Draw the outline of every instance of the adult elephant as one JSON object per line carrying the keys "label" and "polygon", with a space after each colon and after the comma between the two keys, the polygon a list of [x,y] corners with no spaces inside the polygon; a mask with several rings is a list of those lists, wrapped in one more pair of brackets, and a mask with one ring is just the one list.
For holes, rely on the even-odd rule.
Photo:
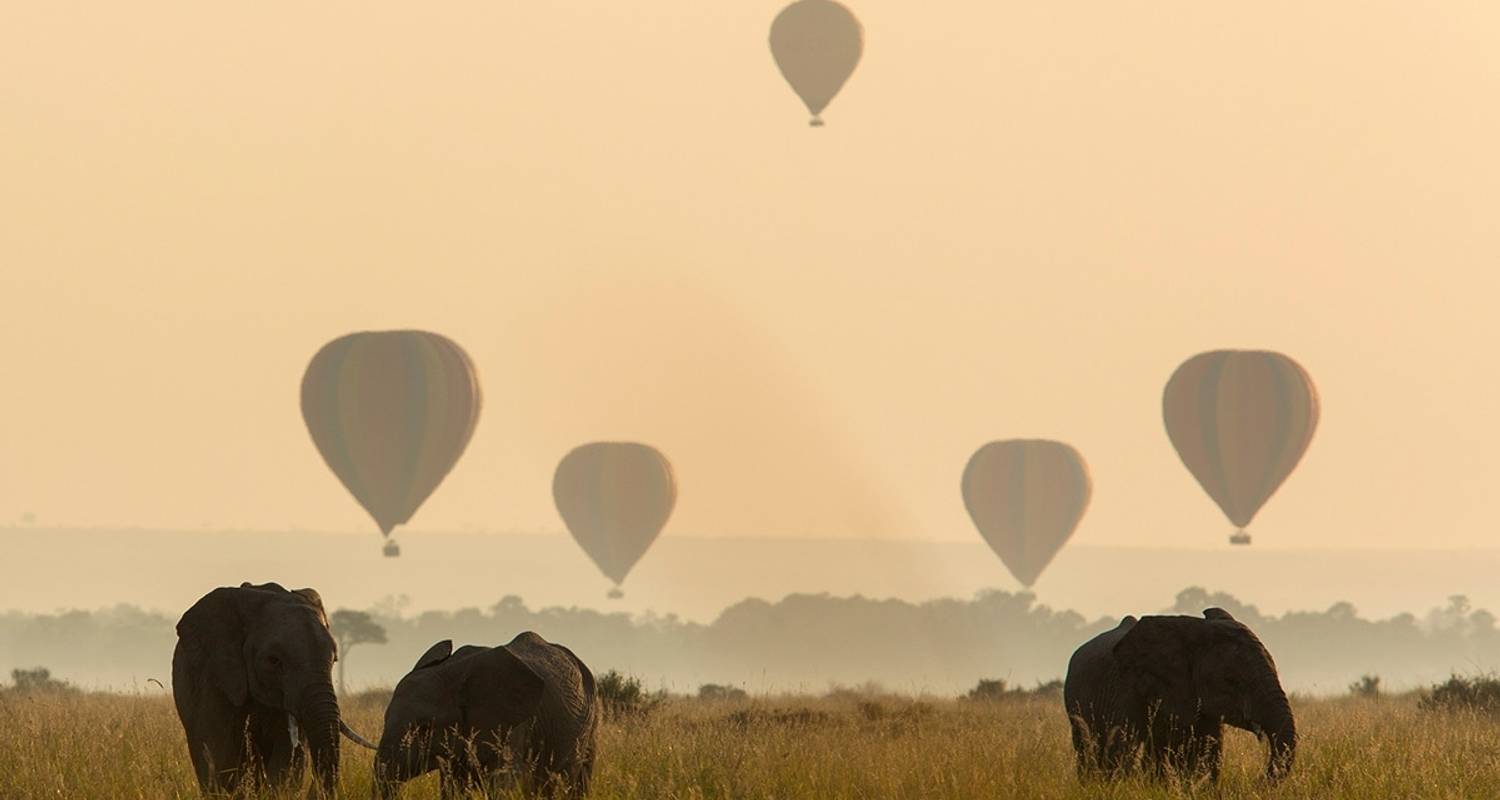
{"label": "adult elephant", "polygon": [[506,645],[494,647],[466,646],[454,651],[451,640],[440,641],[419,658],[412,671],[398,683],[388,707],[376,761],[376,778],[380,796],[392,797],[400,783],[443,766],[444,794],[485,785],[518,784],[531,791],[577,797],[586,794],[591,780],[600,713],[594,678],[589,668],[566,647],[548,642],[533,632],[523,632]]}
{"label": "adult elephant", "polygon": [[259,780],[276,786],[299,782],[308,756],[324,793],[331,794],[338,777],[340,732],[365,746],[372,746],[352,732],[342,720],[330,676],[336,653],[321,600],[315,589],[287,590],[276,584],[216,588],[194,604],[177,623],[178,642],[173,657],[173,695],[200,787],[205,794],[234,793],[253,770]]}
{"label": "adult elephant", "polygon": [[1291,770],[1296,748],[1296,724],[1272,657],[1252,631],[1221,608],[1209,608],[1201,618],[1188,616],[1125,617],[1118,626],[1081,645],[1071,658],[1064,687],[1064,702],[1070,721],[1080,777],[1119,774],[1135,766],[1137,754],[1144,747],[1145,763],[1159,776],[1171,771],[1191,779],[1206,775],[1216,782],[1222,758],[1222,736],[1225,723],[1254,733],[1268,743],[1267,777],[1275,781]]}

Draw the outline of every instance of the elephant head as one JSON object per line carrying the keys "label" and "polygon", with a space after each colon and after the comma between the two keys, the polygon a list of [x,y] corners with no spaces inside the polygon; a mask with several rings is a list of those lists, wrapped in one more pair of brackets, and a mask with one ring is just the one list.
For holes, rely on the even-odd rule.
{"label": "elephant head", "polygon": [[[206,595],[185,613],[177,625],[180,649],[186,653],[197,691],[218,691],[239,719],[280,719],[285,714],[286,733],[294,749],[305,740],[314,770],[326,792],[332,792],[339,772],[339,733],[350,731],[343,725],[330,673],[337,656],[319,594],[311,589],[288,591],[275,584],[255,586],[246,583],[237,588],[217,588]],[[195,720],[195,727],[245,723],[228,720]]]}
{"label": "elephant head", "polygon": [[1274,781],[1285,775],[1292,767],[1296,746],[1295,723],[1286,694],[1281,687],[1273,658],[1252,631],[1220,608],[1206,609],[1203,619],[1185,616],[1150,616],[1141,618],[1114,646],[1113,654],[1128,673],[1137,676],[1137,690],[1161,703],[1157,712],[1215,724],[1222,723],[1250,731],[1269,743],[1266,775]]}
{"label": "elephant head", "polygon": [[387,796],[396,785],[438,768],[441,762],[478,757],[482,762],[506,757],[498,749],[506,733],[535,717],[544,692],[544,680],[505,647],[462,647],[455,653],[450,639],[433,645],[397,685],[388,706],[376,758],[377,790]]}

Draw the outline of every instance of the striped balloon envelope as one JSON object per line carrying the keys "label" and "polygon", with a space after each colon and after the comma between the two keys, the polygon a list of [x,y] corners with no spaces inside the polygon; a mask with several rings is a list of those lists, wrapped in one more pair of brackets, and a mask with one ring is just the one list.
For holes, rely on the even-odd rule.
{"label": "striped balloon envelope", "polygon": [[1188,470],[1239,531],[1230,540],[1245,545],[1250,540],[1244,529],[1297,466],[1311,441],[1319,419],[1319,397],[1309,374],[1291,358],[1275,352],[1222,350],[1198,354],[1180,365],[1166,385],[1163,397],[1163,416],[1169,438]]}
{"label": "striped balloon envelope", "polygon": [[991,442],[978,449],[969,460],[962,477],[962,497],[977,530],[1010,571],[1024,586],[1031,587],[1076,529],[1090,501],[1092,485],[1088,470],[1080,454],[1068,444],[1049,440],[1019,439]]}
{"label": "striped balloon envelope", "polygon": [[329,342],[313,357],[304,374],[301,392],[302,415],[315,445],[327,465],[388,537],[395,527],[406,523],[457,463],[473,434],[481,406],[481,393],[473,362],[456,343],[439,334],[412,330],[352,333]]}
{"label": "striped balloon envelope", "polygon": [[605,576],[617,585],[609,594],[614,597],[622,596],[619,586],[658,536],[674,509],[677,489],[672,467],[661,453],[648,445],[626,442],[593,442],[573,449],[559,463],[554,474],[553,491],[555,504],[572,536]]}

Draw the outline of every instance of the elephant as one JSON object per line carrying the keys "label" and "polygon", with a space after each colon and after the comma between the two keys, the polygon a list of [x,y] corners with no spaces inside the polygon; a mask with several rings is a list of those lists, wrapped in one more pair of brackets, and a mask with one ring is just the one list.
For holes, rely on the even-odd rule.
{"label": "elephant", "polygon": [[601,712],[592,671],[569,650],[528,630],[501,647],[464,646],[455,651],[451,639],[435,643],[396,686],[387,709],[375,765],[377,794],[388,799],[397,792],[401,783],[441,767],[444,796],[480,786],[520,786],[523,790],[551,796],[581,797],[589,792]]}
{"label": "elephant", "polygon": [[313,589],[287,590],[274,583],[252,585],[247,582],[237,587],[220,587],[209,592],[184,613],[177,625],[178,640],[173,657],[173,696],[200,788],[205,795],[235,793],[249,775],[272,787],[299,783],[308,757],[318,779],[313,788],[331,796],[338,778],[340,733],[373,750],[373,745],[353,732],[342,720],[330,675],[337,653],[319,594]]}
{"label": "elephant", "polygon": [[1064,687],[1064,705],[1070,720],[1079,777],[1118,776],[1137,765],[1137,752],[1144,749],[1144,763],[1159,777],[1172,773],[1187,779],[1217,781],[1222,760],[1223,724],[1250,731],[1268,743],[1266,777],[1274,782],[1288,774],[1294,761],[1297,739],[1295,720],[1271,655],[1252,631],[1221,608],[1209,608],[1202,616],[1126,616],[1119,625],[1081,645],[1070,659]]}

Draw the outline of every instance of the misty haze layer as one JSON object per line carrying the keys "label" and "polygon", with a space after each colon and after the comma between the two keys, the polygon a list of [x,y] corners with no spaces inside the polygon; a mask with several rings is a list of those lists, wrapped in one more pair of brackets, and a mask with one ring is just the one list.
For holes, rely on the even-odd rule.
{"label": "misty haze layer", "polygon": [[[757,692],[817,693],[832,687],[870,684],[908,694],[958,694],[986,678],[1001,678],[1013,687],[1057,679],[1076,645],[1118,622],[1113,617],[1089,621],[1080,614],[1038,606],[1031,595],[988,590],[969,600],[936,600],[918,604],[897,600],[798,594],[773,603],[751,599],[733,605],[706,626],[671,616],[612,614],[577,608],[532,608],[521,597],[507,596],[488,606],[403,616],[389,603],[371,613],[385,632],[386,643],[353,646],[341,655],[351,689],[392,686],[432,643],[446,639],[484,645],[503,643],[522,630],[539,630],[567,645],[593,666],[642,677],[648,685],[686,694],[707,683],[726,684]],[[1400,688],[1437,681],[1454,672],[1470,673],[1479,665],[1500,663],[1500,635],[1494,615],[1457,596],[1419,618],[1409,614],[1378,621],[1360,618],[1349,604],[1337,604],[1324,611],[1267,615],[1229,595],[1184,588],[1163,611],[1197,616],[1206,607],[1222,607],[1256,630],[1274,654],[1289,688],[1324,694],[1338,693],[1362,675],[1379,675],[1386,687]],[[33,616],[14,612],[0,615],[0,670],[44,666],[59,677],[88,687],[150,692],[147,680],[165,675],[174,638],[174,617],[122,606],[109,610]]]}
{"label": "misty haze layer", "polygon": [[[1064,551],[1036,587],[1035,601],[982,592],[1020,590],[985,545],[898,541],[663,538],[626,581],[623,600],[605,599],[609,584],[566,535],[425,534],[406,537],[402,558],[381,558],[377,537],[342,534],[3,530],[7,557],[67,570],[77,580],[57,581],[54,570],[18,570],[0,586],[0,612],[10,610],[0,651],[0,670],[41,665],[84,684],[128,687],[165,674],[177,615],[210,588],[252,580],[318,588],[329,608],[374,609],[391,628],[391,645],[362,647],[347,663],[352,685],[391,684],[426,646],[442,638],[492,645],[529,626],[597,656],[598,667],[634,670],[651,683],[689,692],[700,682],[736,681],[755,689],[821,690],[830,682],[882,681],[899,690],[955,692],[986,676],[1021,682],[1058,677],[1073,647],[1120,616],[1169,609],[1199,614],[1198,603],[1232,604],[1243,621],[1283,618],[1286,625],[1263,630],[1290,687],[1328,692],[1369,671],[1398,686],[1500,664],[1483,615],[1445,624],[1448,638],[1433,647],[1427,611],[1450,606],[1449,595],[1467,595],[1474,609],[1500,608],[1500,590],[1490,578],[1500,567],[1500,551],[1149,550],[1072,547]],[[903,625],[923,640],[919,653],[897,660],[875,657],[877,644]],[[110,608],[124,602],[143,609],[98,617],[59,610]],[[1188,586],[1204,586],[1236,597],[1175,596]],[[847,646],[872,648],[868,658],[840,660],[834,654]],[[1337,647],[1318,640],[1343,636]]]}

